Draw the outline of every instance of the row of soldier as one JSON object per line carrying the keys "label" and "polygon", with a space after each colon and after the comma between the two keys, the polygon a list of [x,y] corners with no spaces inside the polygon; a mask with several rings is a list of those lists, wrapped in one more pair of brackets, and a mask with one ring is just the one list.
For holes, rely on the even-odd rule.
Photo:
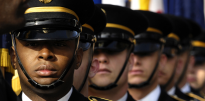
{"label": "row of soldier", "polygon": [[[16,16],[20,18],[19,22],[14,21],[10,22],[2,23],[1,34],[10,31],[12,39],[12,46],[10,50],[11,61],[12,67],[18,71],[20,85],[19,89],[20,91],[17,97],[6,82],[1,78],[0,98],[3,101],[78,101],[102,101],[106,100],[119,101],[190,101],[201,101],[205,100],[201,92],[205,85],[204,65],[205,59],[204,51],[205,47],[205,35],[200,27],[194,22],[187,19],[174,16],[138,10],[134,11],[128,8],[118,6],[101,4],[95,6],[92,0],[36,0],[24,1],[13,11],[18,12]],[[24,18],[26,22],[22,29]],[[12,22],[16,22],[11,26]],[[187,77],[190,82],[188,84]]]}

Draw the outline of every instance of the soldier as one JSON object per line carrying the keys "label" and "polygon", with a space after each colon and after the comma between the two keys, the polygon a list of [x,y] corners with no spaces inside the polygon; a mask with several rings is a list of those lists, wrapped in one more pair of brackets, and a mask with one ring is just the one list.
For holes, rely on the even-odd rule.
{"label": "soldier", "polygon": [[27,4],[28,0],[0,0],[1,4],[0,2],[0,16],[1,14],[0,19],[0,34],[3,34],[13,30],[18,29],[24,26],[25,22],[24,13],[29,6]]}
{"label": "soldier", "polygon": [[200,93],[203,89],[205,86],[205,52],[204,54],[205,47],[204,43],[205,38],[205,34],[204,33],[200,35],[196,38],[194,40],[192,43],[193,47],[191,54],[192,55],[193,55],[195,59],[195,63],[194,65],[189,72],[187,76],[188,77],[188,81],[192,89],[191,88],[191,92],[197,95],[202,97],[203,99],[204,97],[203,93]]}
{"label": "soldier", "polygon": [[133,53],[134,53],[134,64],[133,68],[129,73],[129,91],[135,100],[144,101],[175,101],[175,99],[171,98],[166,92],[161,89],[158,83],[159,66],[160,66],[164,67],[166,63],[166,56],[162,53],[164,46],[165,41],[163,37],[163,36],[167,36],[168,34],[172,32],[172,27],[169,20],[165,17],[160,14],[155,13],[147,11],[140,11],[140,13],[144,14],[148,19],[149,23],[149,27],[148,27],[147,31],[144,32],[137,35],[135,35],[136,42],[137,44],[135,45]]}
{"label": "soldier", "polygon": [[25,12],[26,22],[25,28],[12,32],[13,47],[10,52],[12,61],[12,66],[18,70],[22,91],[22,93],[18,96],[24,101],[63,101],[87,101],[88,99],[83,96],[72,87],[73,81],[73,76],[74,70],[79,68],[82,60],[83,52],[82,48],[78,48],[80,33],[82,29],[81,25],[90,19],[93,14],[94,10],[94,4],[92,0],[41,0],[32,0],[28,3],[31,7]]}
{"label": "soldier", "polygon": [[146,30],[148,23],[145,17],[139,13],[135,12],[128,8],[118,6],[110,5],[97,5],[100,7],[105,10],[107,18],[107,24],[105,29],[97,36],[98,40],[95,46],[94,57],[92,58],[96,58],[98,59],[100,64],[99,69],[97,73],[94,77],[89,79],[90,86],[89,89],[89,95],[92,97],[88,97],[93,100],[97,98],[92,96],[95,96],[100,97],[107,99],[109,99],[115,101],[135,101],[129,94],[127,91],[128,87],[128,72],[132,67],[133,63],[133,59],[131,53],[133,46],[135,42],[134,37],[134,35],[142,32]]}
{"label": "soldier", "polygon": [[6,81],[4,78],[2,73],[0,69],[0,97],[1,101],[17,101],[17,96],[16,95],[13,91],[11,87]]}
{"label": "soldier", "polygon": [[183,93],[186,95],[187,95],[193,99],[193,98],[197,100],[203,100],[202,98],[193,93],[192,94],[191,88],[187,81],[187,75],[190,68],[191,67],[194,65],[194,58],[190,53],[192,49],[192,45],[191,42],[192,38],[200,34],[201,30],[199,26],[196,24],[195,24],[189,20],[182,18],[171,16],[169,17],[174,20],[175,20],[174,22],[177,27],[181,29],[179,29],[177,34],[180,38],[180,44],[182,47],[182,48],[179,53],[179,58],[177,67],[176,72],[176,85],[179,87],[176,87],[176,92],[174,93],[179,93],[175,95],[182,96],[182,92]]}
{"label": "soldier", "polygon": [[186,29],[189,29],[188,25],[181,19],[177,17],[169,15],[165,15],[172,23],[173,29],[172,33],[169,34],[166,39],[165,49],[164,49],[163,53],[166,54],[167,59],[167,63],[166,63],[165,67],[161,67],[160,69],[159,76],[159,84],[166,90],[168,94],[174,98],[180,100],[178,99],[185,100],[190,100],[194,99],[182,93],[178,87],[176,85],[175,87],[176,81],[177,76],[176,75],[178,62],[179,56],[181,49],[182,48],[180,44],[180,40],[182,40],[179,36],[180,34],[184,34],[180,36],[184,36],[185,35],[190,31]]}
{"label": "soldier", "polygon": [[105,14],[102,9],[96,6],[95,7],[95,11],[93,16],[90,21],[83,25],[82,26],[82,30],[83,30],[81,34],[79,47],[83,48],[83,58],[82,63],[79,69],[75,70],[74,77],[74,84],[73,84],[76,89],[82,94],[87,97],[88,95],[88,83],[87,79],[88,77],[91,78],[95,75],[99,68],[99,63],[97,59],[92,59],[93,55],[96,38],[94,35],[96,36],[99,33],[105,28],[106,24],[106,18]]}

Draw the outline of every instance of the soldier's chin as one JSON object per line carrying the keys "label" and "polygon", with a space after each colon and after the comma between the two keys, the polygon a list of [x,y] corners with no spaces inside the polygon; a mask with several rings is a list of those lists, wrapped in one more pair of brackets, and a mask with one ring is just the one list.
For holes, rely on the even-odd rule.
{"label": "soldier's chin", "polygon": [[99,87],[105,87],[111,84],[113,82],[94,82],[91,84],[94,84],[98,86]]}
{"label": "soldier's chin", "polygon": [[146,82],[146,80],[133,80],[128,82],[130,83],[128,84],[138,85],[142,83]]}
{"label": "soldier's chin", "polygon": [[37,80],[33,79],[39,84],[44,85],[49,85],[56,81],[57,80],[59,79],[57,78],[40,78],[36,79]]}

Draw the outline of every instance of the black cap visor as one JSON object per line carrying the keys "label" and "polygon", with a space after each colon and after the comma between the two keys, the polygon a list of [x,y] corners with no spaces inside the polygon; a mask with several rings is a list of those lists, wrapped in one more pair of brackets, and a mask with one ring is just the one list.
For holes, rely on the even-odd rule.
{"label": "black cap visor", "polygon": [[161,44],[157,43],[137,43],[134,47],[133,53],[151,53],[156,51],[160,49],[161,48]]}
{"label": "black cap visor", "polygon": [[201,64],[205,63],[205,56],[195,56],[195,65],[203,65]]}
{"label": "black cap visor", "polygon": [[82,48],[84,52],[85,51],[88,50],[90,48],[91,44],[90,42],[86,42],[80,41],[79,44],[79,48]]}
{"label": "black cap visor", "polygon": [[47,40],[72,40],[78,38],[80,34],[78,34],[80,33],[76,31],[64,30],[47,30],[41,29],[39,30],[26,30],[14,32],[15,37],[20,40],[31,41]]}
{"label": "black cap visor", "polygon": [[178,53],[178,49],[177,49],[173,47],[164,47],[163,53],[166,54],[167,57],[170,58],[171,58],[177,55]]}
{"label": "black cap visor", "polygon": [[98,40],[96,44],[95,45],[95,50],[98,49],[100,49],[107,50],[115,52],[120,52],[126,49],[127,47],[128,49],[131,44],[127,42],[122,41],[108,40],[104,41],[102,40]]}

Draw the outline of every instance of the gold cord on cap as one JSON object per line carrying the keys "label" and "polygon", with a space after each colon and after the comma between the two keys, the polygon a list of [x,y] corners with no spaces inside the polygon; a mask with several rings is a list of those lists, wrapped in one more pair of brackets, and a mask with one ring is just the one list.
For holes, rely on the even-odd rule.
{"label": "gold cord on cap", "polygon": [[94,31],[93,27],[88,24],[84,24],[81,26],[89,29],[93,31],[94,33]]}
{"label": "gold cord on cap", "polygon": [[180,39],[175,33],[171,33],[167,36],[170,38],[173,38],[177,40],[178,42]]}
{"label": "gold cord on cap", "polygon": [[157,29],[152,27],[148,27],[147,30],[147,32],[153,32],[161,34],[163,34],[162,31],[161,31]]}
{"label": "gold cord on cap", "polygon": [[63,7],[54,6],[50,6],[48,7],[32,7],[26,10],[25,14],[31,13],[35,13],[48,12],[61,12],[68,13],[74,15],[77,19],[79,22],[79,17],[77,15],[73,10]]}
{"label": "gold cord on cap", "polygon": [[107,22],[106,27],[116,28],[124,30],[129,32],[133,35],[135,35],[134,31],[127,27],[119,24],[109,23],[108,24]]}
{"label": "gold cord on cap", "polygon": [[192,41],[192,46],[197,47],[201,47],[205,48],[205,42],[199,41]]}

